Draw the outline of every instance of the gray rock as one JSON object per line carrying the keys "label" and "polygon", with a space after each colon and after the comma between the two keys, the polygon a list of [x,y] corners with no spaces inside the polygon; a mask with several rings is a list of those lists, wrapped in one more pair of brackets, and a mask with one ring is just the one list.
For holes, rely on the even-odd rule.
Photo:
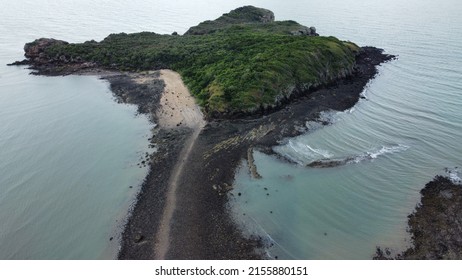
{"label": "gray rock", "polygon": [[310,33],[312,36],[316,36],[314,35],[317,34],[316,32],[316,28],[313,26],[312,26],[308,29],[310,29]]}
{"label": "gray rock", "polygon": [[313,27],[301,27],[300,29],[293,31],[289,32],[293,35],[298,36],[319,36],[318,32],[317,34],[316,32],[316,28],[312,26]]}

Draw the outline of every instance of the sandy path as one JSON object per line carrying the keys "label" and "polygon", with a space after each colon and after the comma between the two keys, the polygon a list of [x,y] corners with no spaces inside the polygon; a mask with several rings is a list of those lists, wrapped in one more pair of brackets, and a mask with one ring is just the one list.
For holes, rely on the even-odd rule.
{"label": "sandy path", "polygon": [[179,126],[184,126],[194,128],[198,126],[203,126],[205,123],[200,109],[184,84],[179,74],[170,70],[160,70],[160,79],[164,80],[166,86],[160,100],[160,108],[156,113],[158,120],[158,124],[162,127],[167,128],[171,128]]}
{"label": "sandy path", "polygon": [[160,78],[164,80],[165,84],[165,89],[160,101],[160,107],[156,113],[160,127],[167,128],[173,128],[179,126],[193,128],[193,132],[186,141],[172,172],[167,190],[166,203],[158,231],[156,237],[155,248],[155,259],[165,259],[170,243],[170,234],[171,222],[176,206],[176,194],[178,187],[178,180],[185,168],[185,164],[200,133],[205,124],[203,116],[199,108],[183,83],[179,74],[169,70],[161,70]]}

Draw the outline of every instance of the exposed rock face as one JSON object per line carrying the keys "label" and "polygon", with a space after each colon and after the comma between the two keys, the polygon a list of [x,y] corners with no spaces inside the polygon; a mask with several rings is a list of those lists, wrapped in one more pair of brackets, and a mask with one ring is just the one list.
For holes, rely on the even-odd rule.
{"label": "exposed rock face", "polygon": [[274,13],[269,10],[252,6],[243,6],[232,11],[220,17],[215,21],[231,21],[235,23],[239,22],[244,23],[258,22],[262,23],[266,23],[273,22],[275,19]]}
{"label": "exposed rock face", "polygon": [[[53,60],[46,55],[46,49],[58,45],[66,45],[69,43],[64,41],[50,38],[41,38],[29,43],[26,43],[24,47],[25,55],[26,59],[19,61],[14,62],[7,65],[44,65],[49,63]],[[55,58],[54,61],[63,60],[62,62],[69,63],[65,58]]]}
{"label": "exposed rock face", "polygon": [[270,23],[275,21],[275,17],[273,12],[269,10],[252,6],[244,6],[231,11],[231,12],[223,14],[223,15],[215,20],[211,21],[205,21],[196,26],[190,28],[184,35],[200,35],[212,33],[218,30],[222,29],[227,28],[231,25],[236,24],[259,23]]}
{"label": "exposed rock face", "polygon": [[57,45],[66,45],[69,43],[64,41],[48,38],[41,38],[29,43],[25,44],[24,49],[25,53],[25,57],[32,61],[36,62],[40,62],[46,60],[47,62],[48,58],[46,57],[45,50],[48,48]]}
{"label": "exposed rock face", "polygon": [[317,34],[316,32],[316,28],[312,26],[313,27],[303,27],[297,30],[291,32],[292,35],[297,35],[314,36],[319,36],[318,32]]}
{"label": "exposed rock face", "polygon": [[[57,54],[53,56],[49,56],[47,53],[47,49],[57,46],[69,45],[69,43],[65,41],[48,38],[41,38],[25,44],[24,49],[26,59],[9,64],[7,65],[29,65],[31,69],[37,70],[31,74],[40,74],[53,76],[56,75],[68,75],[84,69],[93,69],[98,66],[95,62],[86,61],[79,56],[66,55],[62,54]],[[92,43],[92,41],[88,41],[87,43]]]}
{"label": "exposed rock face", "polygon": [[316,32],[316,28],[313,26],[309,28],[311,32],[311,34],[318,34]]}
{"label": "exposed rock face", "polygon": [[269,10],[263,9],[261,9],[262,13],[260,16],[259,21],[263,23],[268,23],[273,22],[275,21],[275,17],[273,12]]}

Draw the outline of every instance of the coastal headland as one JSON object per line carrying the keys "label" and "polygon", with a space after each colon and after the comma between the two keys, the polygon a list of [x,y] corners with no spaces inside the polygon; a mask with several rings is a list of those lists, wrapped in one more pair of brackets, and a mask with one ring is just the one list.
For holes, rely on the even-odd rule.
{"label": "coastal headland", "polygon": [[[272,154],[272,147],[284,139],[306,132],[305,123],[318,118],[321,112],[329,109],[343,111],[355,105],[367,83],[377,74],[377,65],[394,58],[373,47],[362,47],[330,37],[319,36],[314,27],[305,27],[293,21],[275,21],[273,12],[263,9],[247,6],[232,11],[215,20],[202,23],[182,35],[162,35],[146,32],[134,34],[112,34],[101,42],[89,41],[78,45],[52,39],[39,39],[25,45],[26,60],[14,64],[27,64],[40,75],[64,75],[75,74],[98,75],[109,81],[112,90],[118,101],[138,105],[138,111],[149,116],[155,124],[150,142],[158,150],[141,162],[150,168],[130,213],[121,239],[120,259],[259,259],[264,257],[261,250],[266,242],[259,237],[244,237],[236,223],[231,218],[227,207],[228,191],[232,189],[236,169],[243,159],[253,162],[252,151],[256,149]],[[259,175],[254,165],[250,164],[250,171],[257,179]]]}

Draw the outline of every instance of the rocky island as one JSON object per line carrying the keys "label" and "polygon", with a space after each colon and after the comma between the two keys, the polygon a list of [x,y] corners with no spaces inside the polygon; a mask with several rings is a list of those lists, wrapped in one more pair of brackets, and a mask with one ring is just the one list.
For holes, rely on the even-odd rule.
{"label": "rocky island", "polygon": [[258,178],[259,174],[252,162],[254,148],[271,154],[272,147],[285,138],[295,136],[307,131],[299,129],[309,120],[316,120],[321,112],[328,109],[345,110],[356,104],[367,82],[376,75],[378,65],[393,58],[377,48],[363,47],[331,37],[319,36],[314,27],[303,26],[294,21],[276,21],[272,11],[245,5],[211,21],[206,21],[190,29],[183,35],[163,35],[147,32],[131,34],[112,34],[100,42],[92,41],[76,44],[53,39],[39,39],[25,45],[26,60],[14,63],[29,65],[39,75],[93,74],[108,80],[115,95],[120,102],[136,104],[140,113],[148,114],[155,124],[150,141],[158,150],[143,161],[150,169],[127,221],[122,237],[119,259],[258,259],[264,257],[258,249],[265,244],[260,237],[244,237],[237,225],[231,218],[227,208],[228,192],[232,188],[235,170],[243,158],[249,160],[251,174]]}

